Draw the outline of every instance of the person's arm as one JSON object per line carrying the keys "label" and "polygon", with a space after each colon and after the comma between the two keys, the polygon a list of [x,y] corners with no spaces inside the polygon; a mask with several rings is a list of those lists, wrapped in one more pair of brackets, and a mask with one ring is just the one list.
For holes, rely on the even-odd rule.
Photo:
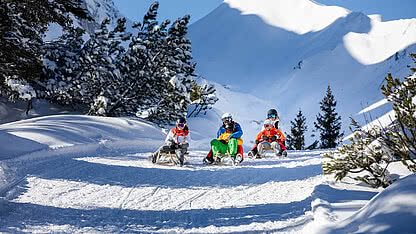
{"label": "person's arm", "polygon": [[222,126],[218,129],[217,134],[217,138],[219,138],[221,134],[225,132],[225,128]]}
{"label": "person's arm", "polygon": [[165,143],[168,145],[176,144],[174,129],[170,130],[167,136],[166,135]]}
{"label": "person's arm", "polygon": [[285,141],[285,137],[282,132],[278,129],[277,130],[277,134],[280,138],[280,139],[283,143]]}
{"label": "person's arm", "polygon": [[256,139],[256,144],[257,144],[262,141],[262,139],[263,131],[261,131],[257,134]]}
{"label": "person's arm", "polygon": [[235,129],[232,135],[233,138],[241,138],[243,134],[243,132],[241,126],[237,123],[235,123]]}

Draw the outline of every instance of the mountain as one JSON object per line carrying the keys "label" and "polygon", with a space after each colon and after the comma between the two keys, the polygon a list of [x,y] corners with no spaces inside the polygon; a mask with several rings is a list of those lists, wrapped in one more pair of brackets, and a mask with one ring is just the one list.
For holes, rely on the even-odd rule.
{"label": "mountain", "polygon": [[[247,0],[227,0],[205,17],[191,25],[189,31],[189,36],[192,41],[193,55],[197,65],[197,72],[205,78],[230,87],[233,91],[250,94],[267,101],[274,103],[279,112],[285,131],[289,131],[289,122],[294,119],[300,108],[307,118],[308,125],[311,129],[319,111],[319,103],[325,95],[327,86],[330,85],[337,102],[337,111],[342,117],[344,130],[347,132],[350,116],[355,117],[365,107],[383,99],[380,88],[385,76],[390,72],[396,77],[403,77],[409,74],[408,66],[411,62],[408,54],[416,51],[416,19],[399,20],[383,22],[378,15],[367,15],[339,7],[322,5],[310,0],[296,0],[292,1],[278,0],[260,0],[255,2]],[[390,107],[385,105],[372,113],[377,115],[386,112]],[[260,104],[253,109],[265,114],[268,109]]]}

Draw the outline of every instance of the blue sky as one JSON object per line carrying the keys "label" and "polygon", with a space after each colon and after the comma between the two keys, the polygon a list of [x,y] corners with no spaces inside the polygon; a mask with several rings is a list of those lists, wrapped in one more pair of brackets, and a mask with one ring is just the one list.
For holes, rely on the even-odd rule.
{"label": "blue sky", "polygon": [[[317,2],[327,5],[336,5],[344,7],[353,11],[360,11],[366,14],[382,14],[384,20],[393,20],[403,18],[416,18],[416,0],[314,0]],[[160,5],[158,19],[160,21],[167,19],[172,21],[187,14],[191,14],[191,23],[195,22],[209,13],[221,4],[224,0],[159,0]],[[146,11],[154,0],[114,0],[115,4],[123,15],[134,21],[141,21]]]}
{"label": "blue sky", "polygon": [[[158,20],[161,21],[168,19],[172,21],[187,14],[191,14],[191,24],[209,13],[221,4],[224,0],[159,0]],[[143,16],[147,11],[149,7],[155,0],[113,0],[115,4],[123,15],[134,21],[142,21]]]}

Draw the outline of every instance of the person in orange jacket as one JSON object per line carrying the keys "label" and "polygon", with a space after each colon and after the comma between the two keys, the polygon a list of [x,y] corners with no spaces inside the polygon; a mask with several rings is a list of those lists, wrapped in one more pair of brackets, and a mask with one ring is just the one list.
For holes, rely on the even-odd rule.
{"label": "person in orange jacket", "polygon": [[287,153],[286,148],[283,142],[285,142],[285,138],[283,134],[280,130],[276,128],[272,120],[268,119],[265,119],[263,127],[264,129],[259,132],[256,138],[256,149],[257,153],[255,157],[260,158],[264,156],[265,150],[270,149],[277,155],[275,156],[287,156]]}
{"label": "person in orange jacket", "polygon": [[[279,128],[279,123],[280,119],[278,113],[276,109],[269,109],[267,113],[267,118],[265,119],[268,119],[272,121],[273,125],[276,129],[280,131]],[[256,143],[248,153],[247,155],[251,158],[257,156],[258,152],[258,148],[257,141]],[[281,143],[282,147],[281,154],[287,154],[286,150],[285,144],[285,140],[284,139]],[[263,125],[262,130],[266,129],[265,128]]]}

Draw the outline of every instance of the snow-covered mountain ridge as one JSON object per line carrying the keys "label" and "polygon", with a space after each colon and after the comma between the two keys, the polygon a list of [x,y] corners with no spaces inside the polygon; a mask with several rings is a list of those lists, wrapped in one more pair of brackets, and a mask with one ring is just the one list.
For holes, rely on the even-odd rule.
{"label": "snow-covered mountain ridge", "polygon": [[[383,99],[380,88],[385,76],[390,72],[396,77],[404,77],[410,74],[408,67],[411,61],[407,54],[416,52],[416,19],[397,20],[385,22],[381,21],[382,16],[373,15],[369,16],[359,12],[351,12],[347,9],[337,8],[330,14],[324,14],[330,7],[308,0],[282,1],[261,0],[263,1],[247,1],[228,0],[205,17],[190,26],[189,36],[192,41],[194,59],[197,63],[197,72],[208,79],[229,86],[236,92],[249,93],[259,98],[273,103],[280,113],[284,130],[289,131],[288,121],[293,120],[300,108],[303,112],[311,129],[319,109],[319,101],[323,99],[327,87],[329,84],[338,103],[337,110],[342,117],[344,130],[348,133],[349,117],[362,118],[355,116],[365,107]],[[382,108],[374,111],[377,115],[388,111],[389,106],[380,106]],[[267,108],[259,104],[254,109],[262,113],[266,112]]]}
{"label": "snow-covered mountain ridge", "polygon": [[238,9],[242,15],[249,15],[251,14],[256,15],[272,26],[281,28],[300,34],[322,30],[340,17],[344,17],[350,12],[343,8],[335,6],[323,6],[311,1],[297,0],[293,0],[289,1],[285,0],[276,0],[272,1],[268,0],[259,0],[255,1],[245,0],[225,0],[224,2],[228,4],[231,8]]}

